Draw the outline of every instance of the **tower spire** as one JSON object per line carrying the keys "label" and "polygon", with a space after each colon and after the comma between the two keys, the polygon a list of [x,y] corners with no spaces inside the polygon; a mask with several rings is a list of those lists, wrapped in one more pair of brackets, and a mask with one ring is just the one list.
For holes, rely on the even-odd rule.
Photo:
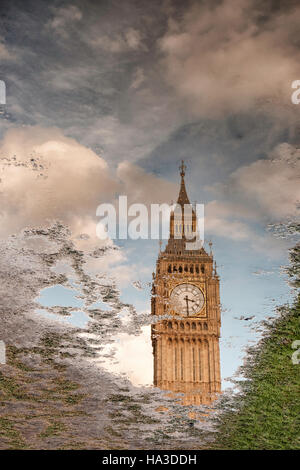
{"label": "tower spire", "polygon": [[180,190],[178,198],[177,203],[183,206],[186,204],[190,204],[190,202],[186,192],[184,177],[185,176],[186,166],[184,162],[182,159],[181,164],[179,167],[181,179],[181,183]]}
{"label": "tower spire", "polygon": [[180,174],[182,178],[185,176],[186,165],[185,164],[183,159],[181,162],[181,165],[179,166]]}

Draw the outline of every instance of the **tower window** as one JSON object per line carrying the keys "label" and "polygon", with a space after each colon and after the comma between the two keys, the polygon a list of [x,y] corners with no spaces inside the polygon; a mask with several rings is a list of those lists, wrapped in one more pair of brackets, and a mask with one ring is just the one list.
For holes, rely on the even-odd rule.
{"label": "tower window", "polygon": [[182,330],[184,330],[184,325],[182,321],[180,324],[181,331]]}
{"label": "tower window", "polygon": [[188,267],[189,266],[185,265],[184,270],[186,272],[188,272]]}
{"label": "tower window", "polygon": [[181,348],[181,352],[180,350],[181,356],[180,360],[181,372],[181,380],[185,379],[184,378],[184,355],[183,348]]}
{"label": "tower window", "polygon": [[168,322],[168,329],[172,329],[172,322]]}
{"label": "tower window", "polygon": [[203,273],[205,273],[205,269],[204,265],[201,265],[201,273],[205,274]]}
{"label": "tower window", "polygon": [[168,267],[168,272],[171,273],[172,272],[172,268],[170,264]]}
{"label": "tower window", "polygon": [[199,373],[199,380],[200,382],[202,378],[201,365],[201,348],[199,348],[198,351],[198,357]]}
{"label": "tower window", "polygon": [[195,269],[197,274],[199,274],[199,267],[197,265]]}
{"label": "tower window", "polygon": [[192,330],[196,330],[196,325],[193,321],[192,326]]}
{"label": "tower window", "polygon": [[194,271],[194,269],[192,265],[190,268],[190,273],[193,273]]}
{"label": "tower window", "polygon": [[204,330],[208,330],[208,327],[207,323],[204,323]]}
{"label": "tower window", "polygon": [[192,363],[193,376],[193,380],[195,383],[196,378],[196,374],[195,359],[195,348],[193,348],[192,351],[193,365]]}
{"label": "tower window", "polygon": [[179,273],[182,273],[183,269],[182,271],[182,266],[179,266]]}

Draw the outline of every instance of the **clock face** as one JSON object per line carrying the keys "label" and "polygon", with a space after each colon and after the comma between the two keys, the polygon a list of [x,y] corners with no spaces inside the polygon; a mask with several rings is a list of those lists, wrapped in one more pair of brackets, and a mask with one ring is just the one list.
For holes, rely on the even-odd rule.
{"label": "clock face", "polygon": [[196,286],[192,284],[184,283],[176,286],[172,291],[170,297],[171,304],[171,308],[178,314],[185,316],[194,316],[198,314],[202,310],[205,301],[204,296],[201,290]]}

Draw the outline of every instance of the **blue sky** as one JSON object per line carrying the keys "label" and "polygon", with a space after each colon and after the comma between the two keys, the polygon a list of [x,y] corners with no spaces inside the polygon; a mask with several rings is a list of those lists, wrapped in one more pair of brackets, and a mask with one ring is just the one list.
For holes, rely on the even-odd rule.
{"label": "blue sky", "polygon": [[[177,196],[179,188],[178,164],[183,157],[187,164],[186,184],[190,200],[205,204],[205,237],[213,240],[214,253],[221,279],[221,300],[224,307],[222,333],[222,376],[230,376],[240,363],[243,349],[256,335],[247,325],[271,315],[275,306],[290,299],[290,291],[279,268],[287,263],[287,248],[292,242],[274,237],[267,226],[296,218],[299,187],[296,176],[299,165],[298,118],[299,108],[291,103],[291,82],[300,77],[297,35],[300,14],[293,2],[278,3],[249,0],[212,2],[145,1],[83,1],[24,2],[12,0],[1,2],[2,30],[0,37],[1,78],[7,85],[6,115],[0,121],[1,157],[15,158],[23,164],[21,174],[4,165],[7,176],[1,195],[3,209],[1,224],[3,237],[29,226],[44,224],[49,219],[59,218],[69,225],[76,240],[82,232],[95,237],[96,207],[102,202],[115,202],[116,194],[127,194],[130,202],[169,202]],[[158,250],[157,241],[116,241],[120,249],[115,256],[91,267],[115,278],[123,301],[134,305],[138,311],[149,310],[149,288]],[[44,303],[72,302],[62,290],[43,294]],[[44,165],[38,181],[25,172],[33,169],[29,159],[38,155]],[[140,279],[146,288],[139,291],[131,283]],[[256,317],[252,321],[239,320],[240,315]]]}

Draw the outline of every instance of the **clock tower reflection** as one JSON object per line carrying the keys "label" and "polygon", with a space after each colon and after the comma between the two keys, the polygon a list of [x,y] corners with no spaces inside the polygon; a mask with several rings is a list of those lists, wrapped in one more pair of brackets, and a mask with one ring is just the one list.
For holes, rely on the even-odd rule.
{"label": "clock tower reflection", "polygon": [[[212,251],[208,254],[203,247],[197,245],[187,250],[187,243],[192,241],[187,235],[197,231],[197,218],[187,196],[184,179],[186,167],[183,162],[180,168],[181,182],[179,195],[176,207],[170,217],[170,234],[168,242],[164,250],[160,252],[157,260],[152,289],[152,315],[168,317],[153,324],[151,333],[152,339],[154,362],[154,385],[162,389],[177,393],[183,393],[182,403],[186,405],[212,404],[221,390],[219,342],[220,332],[220,313],[219,278],[214,265]],[[183,215],[187,208],[191,209]]]}

